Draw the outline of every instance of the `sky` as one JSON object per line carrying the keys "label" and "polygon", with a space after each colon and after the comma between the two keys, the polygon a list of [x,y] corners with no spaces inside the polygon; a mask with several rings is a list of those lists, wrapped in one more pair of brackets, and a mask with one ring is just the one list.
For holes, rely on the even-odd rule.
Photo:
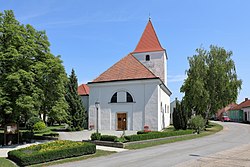
{"label": "sky", "polygon": [[45,30],[50,42],[52,55],[60,55],[67,73],[70,74],[73,67],[77,75],[79,84],[85,83],[91,81],[97,77],[103,72],[126,55],[134,50],[142,34],[150,16],[152,22],[161,44],[166,50],[168,57],[168,67],[167,65],[168,81],[167,86],[172,91],[171,102],[176,97],[181,100],[183,94],[179,92],[181,86],[186,77],[185,72],[189,66],[187,58],[194,55],[196,49],[201,47],[208,49],[211,44],[222,47],[233,52],[232,58],[235,62],[238,77],[244,81],[237,102],[243,101],[246,97],[250,97],[250,5],[250,0],[151,0],[128,0],[124,1],[110,0],[93,0],[89,1],[77,0],[8,0],[0,0],[0,12],[7,10],[13,10],[17,20],[23,24],[30,24],[38,30]]}

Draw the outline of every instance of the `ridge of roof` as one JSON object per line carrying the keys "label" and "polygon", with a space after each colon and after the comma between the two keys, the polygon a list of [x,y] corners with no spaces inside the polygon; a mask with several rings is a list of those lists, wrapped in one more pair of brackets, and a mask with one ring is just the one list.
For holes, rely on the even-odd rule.
{"label": "ridge of roof", "polygon": [[80,86],[79,84],[77,91],[79,96],[80,95],[84,95],[82,96],[86,95],[89,95],[89,88],[86,84],[82,84]]}
{"label": "ridge of roof", "polygon": [[165,50],[161,45],[158,38],[151,21],[149,18],[149,20],[140,39],[133,53],[143,52],[158,51],[165,51]]}
{"label": "ridge of roof", "polygon": [[129,80],[142,79],[148,79],[159,78],[139,61],[138,61],[131,53],[124,57],[112,66],[109,68],[90,83],[106,82],[115,81]]}

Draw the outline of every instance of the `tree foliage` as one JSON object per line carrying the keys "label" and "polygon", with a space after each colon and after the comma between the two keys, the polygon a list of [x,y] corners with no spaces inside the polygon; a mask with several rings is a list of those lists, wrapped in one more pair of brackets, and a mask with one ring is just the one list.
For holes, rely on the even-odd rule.
{"label": "tree foliage", "polygon": [[173,125],[176,130],[177,130],[181,129],[186,130],[187,126],[187,114],[186,109],[185,111],[182,101],[180,104],[177,100],[176,102],[176,107],[174,108],[173,115]]}
{"label": "tree foliage", "polygon": [[64,106],[66,102],[64,98],[65,90],[65,84],[67,77],[60,57],[56,57],[50,53],[48,38],[47,37],[44,31],[37,31],[30,25],[21,25],[15,18],[13,11],[4,11],[4,13],[0,13],[0,92],[0,116],[3,120],[4,123],[13,122],[17,122],[21,119],[27,120],[33,116],[38,116],[39,113],[44,115],[49,114],[53,107],[58,105],[58,103],[63,104],[62,110],[66,110]]}
{"label": "tree foliage", "polygon": [[209,51],[202,48],[196,50],[197,54],[192,57],[188,57],[189,64],[189,68],[186,72],[187,74],[187,78],[181,88],[181,92],[185,93],[184,98],[183,97],[185,107],[190,111],[195,111],[197,115],[201,115],[206,119],[213,114],[219,109],[237,100],[238,93],[241,88],[242,81],[238,79],[234,62],[231,58],[232,56],[232,51],[227,51],[223,48],[211,45]]}
{"label": "tree foliage", "polygon": [[77,89],[78,87],[77,78],[73,69],[72,70],[71,74],[69,77],[67,86],[66,91],[66,99],[69,105],[68,112],[69,116],[69,120],[70,130],[79,130],[83,129],[84,124],[86,121],[86,112],[82,103],[81,98],[78,94]]}

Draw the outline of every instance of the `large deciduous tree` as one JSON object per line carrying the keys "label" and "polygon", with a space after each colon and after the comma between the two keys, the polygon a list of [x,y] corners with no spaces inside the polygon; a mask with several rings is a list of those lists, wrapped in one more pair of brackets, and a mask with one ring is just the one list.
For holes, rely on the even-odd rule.
{"label": "large deciduous tree", "polygon": [[224,48],[211,45],[209,51],[202,48],[196,50],[197,54],[192,57],[188,57],[189,63],[189,68],[186,72],[187,74],[187,78],[181,88],[181,92],[185,93],[183,100],[186,108],[190,111],[195,111],[197,115],[202,115],[206,119],[213,114],[219,109],[237,100],[238,93],[241,88],[242,81],[237,77],[235,65],[232,59],[232,51],[226,51]]}
{"label": "large deciduous tree", "polygon": [[64,97],[65,93],[65,84],[67,77],[60,57],[56,57],[50,53],[49,44],[48,39],[44,31],[37,31],[30,25],[21,25],[15,18],[13,11],[4,11],[4,13],[0,13],[0,89],[0,116],[3,120],[3,123],[13,122],[17,122],[21,119],[26,120],[32,116],[36,116],[40,113],[48,114],[56,106],[58,109],[61,104],[61,109],[66,111],[65,107],[66,101]]}
{"label": "large deciduous tree", "polygon": [[71,74],[68,79],[68,83],[66,89],[66,99],[69,105],[68,111],[69,117],[69,122],[70,130],[81,130],[86,122],[86,113],[84,106],[83,106],[81,97],[79,96],[77,91],[78,85],[77,78],[73,69],[72,70]]}

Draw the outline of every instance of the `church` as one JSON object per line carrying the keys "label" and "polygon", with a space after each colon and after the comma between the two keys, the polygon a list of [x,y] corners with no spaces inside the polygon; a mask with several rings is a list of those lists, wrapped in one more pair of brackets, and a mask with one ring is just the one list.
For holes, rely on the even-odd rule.
{"label": "church", "polygon": [[131,130],[136,131],[145,129],[156,131],[160,131],[170,125],[170,98],[171,92],[167,86],[167,59],[168,59],[166,51],[161,45],[150,19],[149,20],[145,29],[134,51],[130,53],[101,74],[95,79],[87,84],[89,88],[88,104],[88,123],[91,128],[102,130]]}

